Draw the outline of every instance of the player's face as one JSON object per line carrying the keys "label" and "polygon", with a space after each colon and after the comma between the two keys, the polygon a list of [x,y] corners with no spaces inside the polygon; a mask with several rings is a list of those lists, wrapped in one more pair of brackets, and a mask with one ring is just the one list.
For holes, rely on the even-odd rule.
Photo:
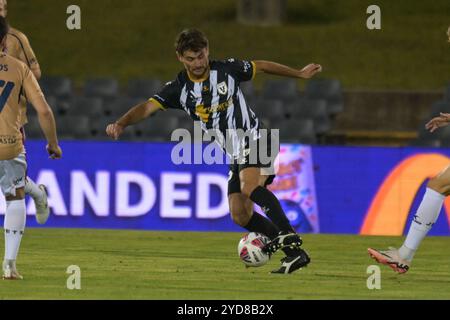
{"label": "player's face", "polygon": [[208,71],[209,61],[209,51],[207,47],[197,52],[194,52],[190,50],[186,51],[181,55],[177,53],[178,59],[183,63],[185,67],[188,72],[196,77],[201,77]]}
{"label": "player's face", "polygon": [[0,0],[0,16],[4,17],[5,19],[7,15],[7,1],[5,0]]}

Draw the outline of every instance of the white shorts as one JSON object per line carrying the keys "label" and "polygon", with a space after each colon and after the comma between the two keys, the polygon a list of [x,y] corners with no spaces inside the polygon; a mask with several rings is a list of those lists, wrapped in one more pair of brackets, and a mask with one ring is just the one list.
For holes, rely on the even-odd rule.
{"label": "white shorts", "polygon": [[25,187],[26,174],[27,166],[26,160],[25,153],[22,153],[15,158],[11,160],[0,160],[0,187],[4,195],[7,196],[11,195],[14,196],[16,195],[16,189]]}

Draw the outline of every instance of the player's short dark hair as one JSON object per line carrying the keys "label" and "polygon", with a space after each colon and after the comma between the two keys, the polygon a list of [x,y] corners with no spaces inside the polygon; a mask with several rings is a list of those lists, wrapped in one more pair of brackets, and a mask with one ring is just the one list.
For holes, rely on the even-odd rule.
{"label": "player's short dark hair", "polygon": [[186,51],[190,50],[194,52],[197,52],[207,47],[208,47],[208,40],[203,32],[199,30],[195,29],[184,29],[177,37],[175,43],[175,48],[178,53],[182,55]]}
{"label": "player's short dark hair", "polygon": [[0,16],[0,41],[2,41],[7,34],[9,30],[9,25],[8,23],[4,17]]}

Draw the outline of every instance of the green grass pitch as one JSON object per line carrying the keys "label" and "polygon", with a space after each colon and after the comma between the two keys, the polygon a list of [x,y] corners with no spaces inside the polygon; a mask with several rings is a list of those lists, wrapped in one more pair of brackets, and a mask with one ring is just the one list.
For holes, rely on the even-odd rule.
{"label": "green grass pitch", "polygon": [[[402,239],[398,237],[370,237],[339,235],[303,235],[304,245],[312,257],[312,262],[308,267],[289,275],[269,275],[270,270],[277,268],[282,254],[278,253],[263,267],[246,269],[237,257],[237,243],[244,233],[196,232],[163,232],[75,229],[27,229],[23,240],[18,261],[18,268],[24,277],[24,281],[0,281],[0,299],[178,299],[182,300],[199,299],[250,299],[296,300],[301,299],[450,299],[450,261],[449,257],[450,237],[430,237],[425,240],[417,254],[411,269],[406,275],[398,275],[385,266],[381,266],[381,290],[369,290],[366,285],[368,276],[366,267],[375,264],[366,253],[367,247],[385,248],[390,245],[400,245]],[[81,270],[81,290],[68,290],[66,284],[69,276],[66,272],[69,265],[78,265]]]}

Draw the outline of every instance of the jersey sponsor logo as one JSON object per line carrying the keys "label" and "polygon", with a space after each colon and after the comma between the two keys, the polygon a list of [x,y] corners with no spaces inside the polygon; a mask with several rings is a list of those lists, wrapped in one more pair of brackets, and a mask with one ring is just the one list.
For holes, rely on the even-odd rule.
{"label": "jersey sponsor logo", "polygon": [[17,142],[17,138],[14,136],[10,136],[0,135],[0,144],[8,144],[6,145],[12,144],[16,144]]}
{"label": "jersey sponsor logo", "polygon": [[226,82],[222,82],[217,85],[217,89],[220,95],[226,95],[228,92],[228,88]]}
{"label": "jersey sponsor logo", "polygon": [[210,107],[206,107],[202,104],[197,105],[196,108],[195,114],[200,118],[201,118],[204,123],[208,122],[210,114],[217,112],[221,112],[227,109],[232,103],[232,99],[228,100],[215,106]]}

